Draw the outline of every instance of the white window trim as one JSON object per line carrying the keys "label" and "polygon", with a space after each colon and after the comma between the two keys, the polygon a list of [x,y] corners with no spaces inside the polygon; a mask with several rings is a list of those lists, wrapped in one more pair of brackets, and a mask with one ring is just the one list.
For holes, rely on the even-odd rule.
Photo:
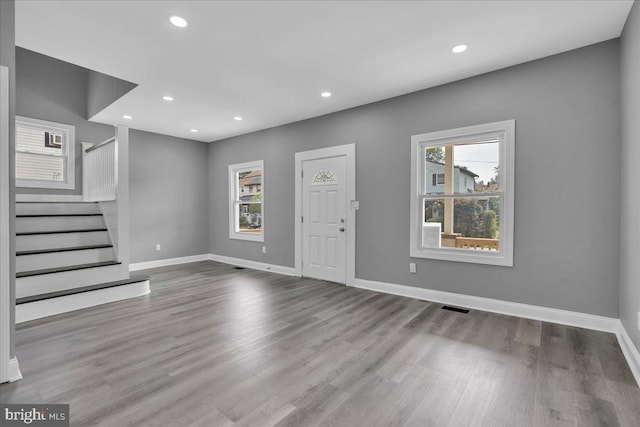
{"label": "white window trim", "polygon": [[20,179],[16,178],[16,187],[27,188],[35,188],[58,189],[75,190],[75,126],[20,116],[16,116],[16,125],[20,124],[41,126],[47,128],[53,128],[66,130],[67,136],[67,140],[65,146],[64,159],[65,181],[54,181],[31,179]]}
{"label": "white window trim", "polygon": [[[259,242],[264,242],[265,218],[265,179],[264,160],[229,165],[229,172],[228,176],[229,186],[229,238],[234,239]],[[236,190],[235,181],[235,174],[239,172],[254,170],[260,168],[262,172],[261,197],[262,210],[261,217],[262,232],[258,233],[241,233],[236,231],[235,204],[236,204],[235,195]]]}
{"label": "white window trim", "polygon": [[[411,136],[412,161],[411,166],[410,257],[506,266],[513,266],[514,193],[515,129],[515,120],[503,121],[455,129],[440,131]],[[421,180],[424,181],[424,160],[421,154],[424,147],[461,143],[482,135],[500,133],[502,138],[499,150],[499,173],[502,191],[501,197],[500,240],[500,248],[499,252],[479,251],[465,251],[458,249],[436,248],[422,248],[420,241],[422,222],[421,210],[419,206],[420,198]],[[461,193],[455,197],[465,197]]]}

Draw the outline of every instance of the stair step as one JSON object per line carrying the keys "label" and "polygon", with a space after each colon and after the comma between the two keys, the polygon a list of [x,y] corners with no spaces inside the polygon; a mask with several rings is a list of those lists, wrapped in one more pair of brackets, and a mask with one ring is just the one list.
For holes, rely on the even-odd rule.
{"label": "stair step", "polygon": [[122,262],[112,261],[105,261],[107,262],[102,262],[86,264],[71,266],[52,268],[37,270],[28,271],[16,273],[16,278],[28,277],[33,276],[56,273],[79,270],[105,266],[118,265]]}
{"label": "stair step", "polygon": [[109,303],[138,297],[149,294],[150,290],[149,280],[145,278],[131,278],[132,280],[122,280],[120,275],[120,278],[105,279],[116,281],[121,283],[111,282],[95,283],[96,288],[88,288],[94,284],[89,284],[85,287],[67,290],[62,295],[54,294],[55,290],[50,292],[36,292],[30,296],[26,295],[19,297],[15,306],[15,320],[17,324],[56,315]]}
{"label": "stair step", "polygon": [[41,235],[52,234],[77,233],[97,232],[108,231],[108,229],[106,228],[94,228],[90,229],[66,230],[41,231],[27,232],[20,232],[16,233],[16,236],[21,236],[36,235],[43,234]]}
{"label": "stair step", "polygon": [[135,283],[149,280],[149,277],[145,276],[133,276],[128,279],[109,282],[99,284],[64,290],[42,294],[29,296],[16,299],[16,305],[38,301],[54,298],[71,295],[87,292]]}
{"label": "stair step", "polygon": [[76,232],[61,234],[50,234],[46,235],[40,234],[16,236],[16,252],[43,250],[71,247],[93,246],[100,245],[110,245],[111,241],[109,235],[106,231],[90,232]]}
{"label": "stair step", "polygon": [[96,249],[109,248],[114,246],[110,244],[101,244],[99,245],[90,245],[84,246],[66,247],[60,248],[42,249],[19,251],[16,252],[16,256],[43,254],[61,252],[75,251],[92,249]]}
{"label": "stair step", "polygon": [[68,215],[63,215],[28,216],[20,217],[16,217],[15,226],[16,233],[41,232],[64,230],[77,230],[105,228],[105,223],[102,215]]}
{"label": "stair step", "polygon": [[[117,262],[110,262],[105,265],[102,263],[90,263],[91,265],[86,268],[68,270],[64,268],[53,269],[51,273],[20,277],[16,277],[16,285],[15,298],[19,298],[93,285],[113,281],[121,280],[129,276],[128,269],[124,264]],[[83,264],[77,263],[77,266],[85,267]]]}
{"label": "stair step", "polygon": [[16,201],[16,204],[88,204],[86,205],[93,204],[97,204],[98,202],[73,201]]}
{"label": "stair step", "polygon": [[51,214],[97,214],[101,213],[100,206],[94,202],[77,202],[73,203],[59,202],[16,202],[16,215],[28,215]]}
{"label": "stair step", "polygon": [[24,254],[20,256],[16,256],[15,271],[19,273],[27,271],[35,271],[54,268],[61,268],[89,264],[112,261],[116,259],[113,247],[105,247],[103,248],[98,248],[76,249],[68,251],[60,251],[30,254]]}
{"label": "stair step", "polygon": [[102,216],[102,213],[58,213],[50,214],[22,214],[16,215],[16,218],[26,218],[47,217],[87,217]]}

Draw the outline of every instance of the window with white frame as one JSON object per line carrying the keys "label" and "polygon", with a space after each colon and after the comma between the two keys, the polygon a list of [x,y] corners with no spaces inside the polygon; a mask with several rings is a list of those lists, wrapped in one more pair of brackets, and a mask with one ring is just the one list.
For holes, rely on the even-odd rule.
{"label": "window with white frame", "polygon": [[513,266],[513,211],[515,128],[515,120],[505,121],[412,136],[412,158],[410,255],[414,257],[509,266]]}
{"label": "window with white frame", "polygon": [[16,157],[15,170],[17,187],[47,188],[58,189],[75,189],[75,126],[24,117],[16,117]]}
{"label": "window with white frame", "polygon": [[263,209],[264,195],[264,171],[263,160],[239,164],[229,165],[229,238],[236,239],[264,242],[264,213]]}

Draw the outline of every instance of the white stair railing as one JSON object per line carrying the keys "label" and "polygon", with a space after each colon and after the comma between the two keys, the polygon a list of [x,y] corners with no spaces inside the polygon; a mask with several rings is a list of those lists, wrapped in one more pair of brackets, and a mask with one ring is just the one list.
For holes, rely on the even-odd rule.
{"label": "white stair railing", "polygon": [[129,130],[126,126],[116,125],[115,130],[115,136],[97,144],[83,143],[83,200],[87,202],[98,202],[102,214],[112,241],[118,262],[120,262],[121,274],[123,278],[129,278]]}
{"label": "white stair railing", "polygon": [[84,200],[92,202],[97,201],[108,201],[115,200],[117,196],[117,185],[118,181],[117,166],[117,160],[118,142],[115,136],[97,144],[83,143],[83,192]]}

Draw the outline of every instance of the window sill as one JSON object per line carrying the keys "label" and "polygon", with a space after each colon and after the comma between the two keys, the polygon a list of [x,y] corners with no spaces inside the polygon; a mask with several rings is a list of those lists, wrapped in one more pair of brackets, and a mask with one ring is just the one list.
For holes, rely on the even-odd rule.
{"label": "window sill", "polygon": [[482,264],[509,267],[513,267],[513,259],[500,252],[494,252],[479,250],[449,249],[435,249],[431,250],[427,249],[412,249],[409,257],[416,258],[431,259],[458,262]]}
{"label": "window sill", "polygon": [[69,182],[57,182],[36,180],[16,179],[16,188],[33,188],[52,189],[71,190],[75,190],[75,183]]}
{"label": "window sill", "polygon": [[229,235],[229,239],[240,240],[259,242],[264,242],[264,235],[263,233],[257,234],[231,233]]}

